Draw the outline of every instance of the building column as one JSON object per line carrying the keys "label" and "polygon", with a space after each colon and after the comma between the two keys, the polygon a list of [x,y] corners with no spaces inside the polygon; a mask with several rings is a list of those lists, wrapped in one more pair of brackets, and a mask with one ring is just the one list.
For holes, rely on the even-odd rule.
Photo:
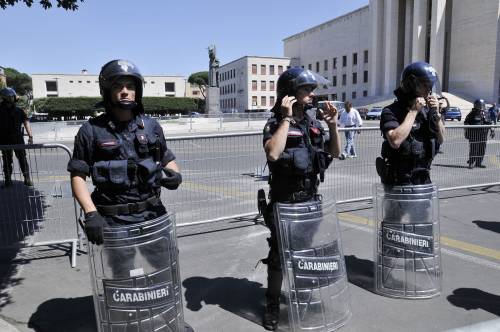
{"label": "building column", "polygon": [[386,42],[384,52],[383,90],[383,95],[392,93],[398,81],[397,73],[398,47],[398,31],[397,27],[399,26],[399,0],[386,0],[384,8],[384,38]]}
{"label": "building column", "polygon": [[385,45],[383,24],[384,20],[384,0],[369,0],[369,6],[371,22],[371,45],[369,67],[369,90],[370,95],[374,96],[382,94],[383,77],[384,69],[384,45]]}
{"label": "building column", "polygon": [[413,16],[414,0],[406,0],[405,3],[406,7],[405,8],[405,40],[404,47],[405,51],[404,52],[404,66],[405,66],[411,63],[412,50],[413,42]]}
{"label": "building column", "polygon": [[439,78],[443,77],[443,64],[445,52],[445,16],[446,0],[432,0],[431,24],[430,45],[430,56],[429,61],[431,65],[435,68]]}
{"label": "building column", "polygon": [[413,2],[413,20],[412,43],[412,53],[410,59],[412,60],[409,62],[425,61],[426,38],[426,34],[427,26],[426,28],[427,14],[427,0],[418,0]]}

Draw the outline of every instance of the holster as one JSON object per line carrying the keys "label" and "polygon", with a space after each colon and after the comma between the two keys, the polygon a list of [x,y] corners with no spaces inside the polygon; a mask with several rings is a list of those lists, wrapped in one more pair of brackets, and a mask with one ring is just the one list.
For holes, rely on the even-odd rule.
{"label": "holster", "polygon": [[381,157],[377,157],[376,160],[376,168],[377,172],[380,177],[383,184],[390,184],[389,177],[389,169],[385,159]]}
{"label": "holster", "polygon": [[258,200],[257,198],[258,204],[258,208],[259,214],[263,215],[266,213],[267,209],[267,202],[265,193],[264,189],[259,189],[258,192]]}

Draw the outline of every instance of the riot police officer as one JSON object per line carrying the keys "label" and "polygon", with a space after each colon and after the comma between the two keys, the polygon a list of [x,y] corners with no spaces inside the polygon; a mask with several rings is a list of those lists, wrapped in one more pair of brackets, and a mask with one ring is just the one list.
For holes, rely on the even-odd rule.
{"label": "riot police officer", "polygon": [[[401,298],[428,298],[440,295],[441,285],[439,235],[439,219],[437,211],[437,188],[430,180],[430,169],[433,159],[444,139],[444,126],[441,120],[439,99],[431,92],[438,83],[438,79],[435,69],[426,62],[414,62],[403,69],[400,85],[394,92],[397,99],[390,105],[384,108],[381,115],[380,126],[384,139],[381,151],[382,157],[377,158],[376,165],[383,185],[375,184],[374,204],[377,211],[375,225],[376,246],[374,259],[375,283],[375,291],[383,295]],[[422,270],[420,265],[414,263],[416,259],[427,267]]]}
{"label": "riot police officer", "polygon": [[[94,296],[99,307],[97,312],[99,330],[113,330],[112,325],[131,320],[131,327],[141,324],[141,330],[152,331],[152,321],[164,318],[172,330],[179,331],[182,320],[182,302],[178,294],[180,286],[178,272],[176,240],[172,224],[160,199],[161,186],[171,190],[176,190],[183,180],[173,153],[168,147],[161,127],[157,121],[144,115],[142,100],[144,80],[138,68],[131,62],[124,60],[113,60],[103,66],[99,75],[99,86],[106,112],[82,125],[75,139],[74,152],[67,168],[71,175],[71,183],[74,195],[85,213],[84,229],[88,239],[91,243],[89,251],[94,283],[101,286],[94,286]],[[135,302],[129,301],[126,308],[122,302],[113,307],[113,301],[120,301],[120,297],[105,287],[116,287],[116,293],[138,293],[134,289],[139,283],[143,293],[134,295]],[[149,313],[154,306],[144,304],[148,292],[163,296],[155,303],[157,307],[162,300],[167,309],[162,313],[158,307]],[[85,180],[90,176],[96,189],[90,195]],[[179,319],[171,317],[173,311]],[[100,299],[104,296],[108,296],[105,301]],[[99,263],[93,263],[99,259],[103,260]],[[120,311],[126,309],[119,318]],[[103,315],[107,311],[115,313]]]}
{"label": "riot police officer", "polygon": [[377,159],[377,169],[383,184],[398,185],[414,185],[430,183],[430,167],[433,159],[444,139],[444,126],[441,120],[441,115],[439,111],[440,105],[437,97],[431,94],[432,90],[438,79],[435,69],[426,62],[416,62],[407,66],[402,73],[401,84],[394,92],[397,101],[384,108],[381,115],[380,126],[384,139],[382,147],[382,158]]}
{"label": "riot police officer", "polygon": [[330,103],[325,103],[325,109],[319,111],[329,128],[330,139],[326,142],[324,129],[315,116],[308,114],[307,109],[312,102],[314,96],[313,91],[324,78],[308,70],[296,67],[287,70],[280,75],[277,84],[277,101],[272,110],[274,116],[268,120],[264,128],[263,144],[270,170],[269,182],[270,186],[270,204],[262,208],[266,225],[270,228],[271,235],[268,241],[270,248],[268,257],[262,261],[267,264],[268,282],[268,288],[266,294],[266,308],[263,319],[263,327],[268,330],[276,330],[279,322],[279,298],[283,276],[280,261],[276,226],[274,221],[273,206],[276,202],[292,203],[303,202],[316,199],[319,182],[324,179],[324,172],[334,158],[338,157],[340,153],[340,142],[337,126],[337,110]]}
{"label": "riot police officer", "polygon": [[[484,168],[486,167],[482,163],[485,153],[488,135],[488,130],[492,139],[495,134],[493,128],[467,128],[465,131],[465,138],[469,140],[470,149],[469,152],[468,166],[471,170],[473,167]],[[488,114],[486,114],[486,109],[484,99],[478,99],[474,101],[473,108],[464,121],[464,125],[491,125],[492,123]]]}
{"label": "riot police officer", "polygon": [[[34,143],[30,124],[26,114],[22,109],[16,106],[18,97],[14,89],[6,87],[0,90],[0,145],[4,145],[25,144],[22,131],[21,125],[24,125],[29,137],[28,142],[30,144]],[[2,150],[2,154],[4,177],[4,185],[7,187],[12,185],[13,159],[13,155],[12,150]],[[25,150],[14,150],[16,156],[18,160],[24,179],[24,184],[28,186],[33,186],[29,172],[29,168]]]}
{"label": "riot police officer", "polygon": [[[167,147],[162,129],[157,121],[144,115],[142,102],[143,78],[137,67],[127,60],[113,60],[103,66],[99,76],[99,86],[106,112],[98,117],[91,119],[81,127],[75,139],[73,156],[68,165],[68,170],[71,174],[71,182],[74,194],[85,213],[85,231],[90,242],[98,244],[102,242],[102,228],[107,222],[128,223],[140,222],[167,213],[159,198],[160,184],[170,189],[175,189],[180,185],[182,178],[173,153]],[[95,189],[90,196],[84,180],[91,175]],[[168,177],[162,178],[161,173],[163,169]]]}

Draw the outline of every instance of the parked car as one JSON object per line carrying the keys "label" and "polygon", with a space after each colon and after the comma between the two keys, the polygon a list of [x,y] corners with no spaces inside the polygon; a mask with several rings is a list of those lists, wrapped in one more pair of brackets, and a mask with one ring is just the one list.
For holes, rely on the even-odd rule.
{"label": "parked car", "polygon": [[384,107],[374,106],[366,115],[366,120],[380,120],[381,115],[383,108]]}
{"label": "parked car", "polygon": [[445,110],[444,115],[444,120],[449,120],[453,121],[454,120],[461,121],[462,116],[461,111],[459,107],[449,107]]}
{"label": "parked car", "polygon": [[190,113],[190,117],[201,117],[201,114],[198,112],[194,112],[194,111]]}

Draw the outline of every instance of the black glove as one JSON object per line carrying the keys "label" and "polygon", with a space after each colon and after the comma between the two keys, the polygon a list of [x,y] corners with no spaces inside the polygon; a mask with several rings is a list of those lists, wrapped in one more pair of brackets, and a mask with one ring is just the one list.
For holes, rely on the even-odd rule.
{"label": "black glove", "polygon": [[105,220],[97,211],[93,211],[85,214],[85,232],[89,241],[94,244],[99,245],[103,243],[103,228],[106,224]]}
{"label": "black glove", "polygon": [[177,189],[182,182],[182,175],[179,173],[173,170],[164,167],[163,171],[165,175],[166,176],[161,179],[161,186],[162,186],[170,190],[174,190]]}

